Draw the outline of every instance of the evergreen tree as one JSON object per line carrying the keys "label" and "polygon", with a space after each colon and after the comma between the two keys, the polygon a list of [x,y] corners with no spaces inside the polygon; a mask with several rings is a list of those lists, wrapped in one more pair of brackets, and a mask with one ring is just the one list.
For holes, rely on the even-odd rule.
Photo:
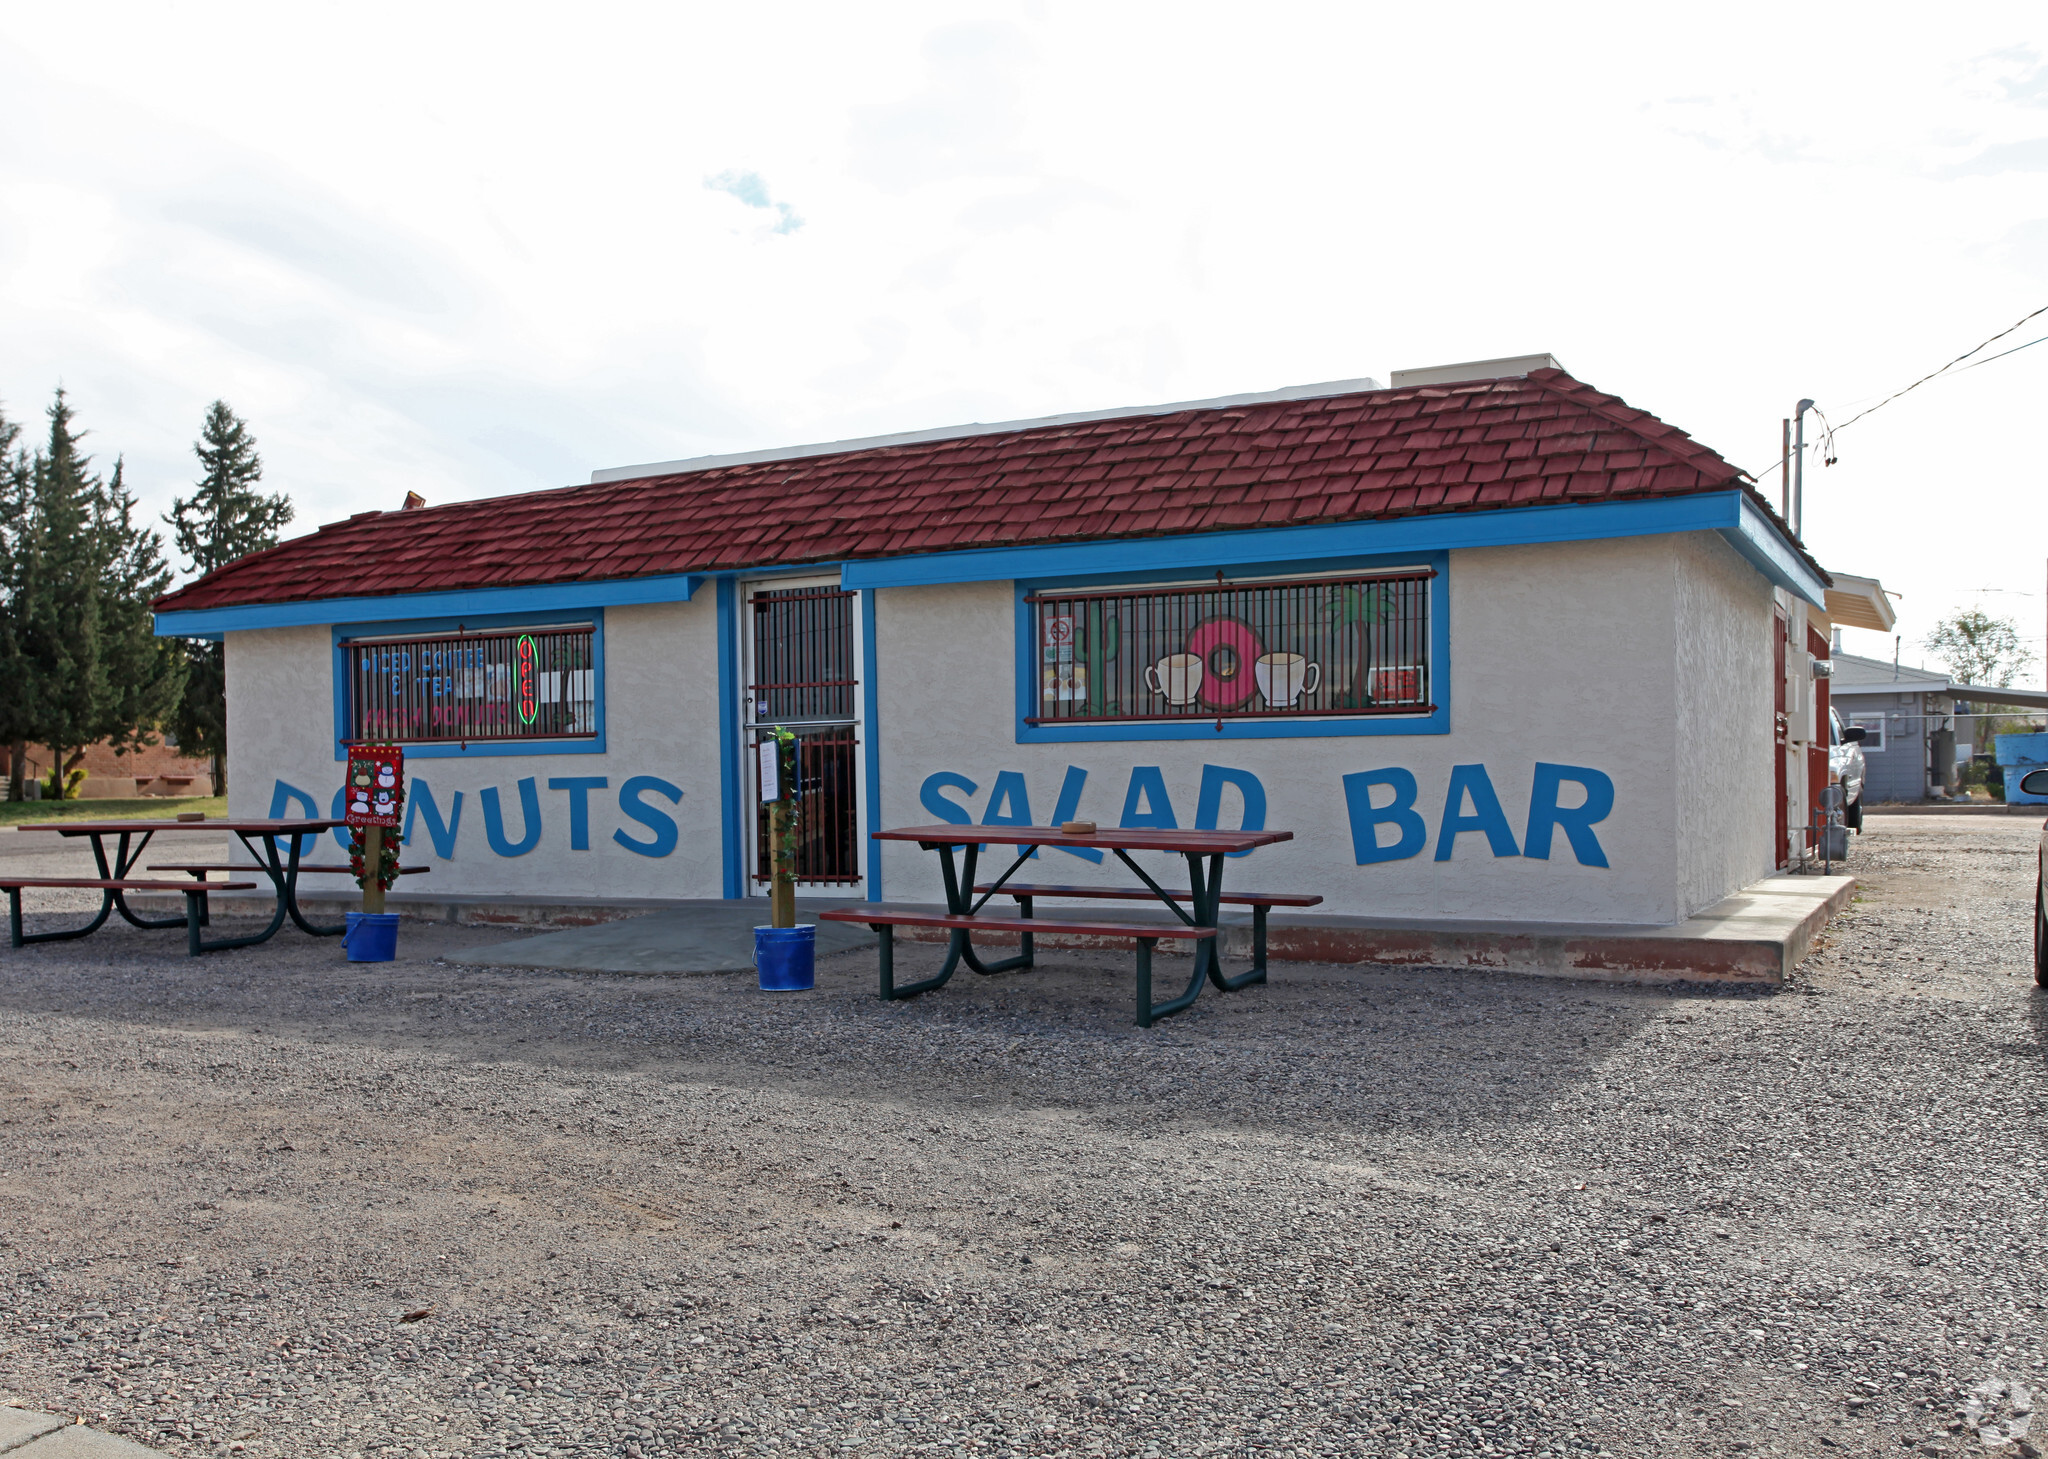
{"label": "evergreen tree", "polygon": [[[172,512],[164,519],[173,529],[173,542],[191,571],[202,576],[244,556],[276,545],[280,531],[295,515],[287,496],[257,490],[263,471],[253,435],[223,400],[211,405],[194,448],[203,472],[191,499],[174,499]],[[172,722],[182,752],[211,759],[214,794],[225,794],[226,712],[223,644],[188,639],[184,646],[187,674],[183,695]]]}
{"label": "evergreen tree", "polygon": [[172,708],[183,684],[183,663],[175,647],[155,640],[149,605],[170,584],[159,534],[134,524],[135,503],[118,462],[111,484],[96,477],[81,449],[70,403],[60,388],[49,412],[50,438],[21,475],[9,535],[9,670],[6,728],[21,742],[47,743],[54,755],[53,790],[63,795],[68,773],[87,746],[108,739],[118,751],[141,746]]}
{"label": "evergreen tree", "polygon": [[108,690],[98,723],[118,752],[153,744],[151,733],[173,718],[183,696],[186,676],[185,657],[181,643],[155,637],[152,603],[170,587],[172,575],[164,559],[162,538],[153,530],[138,527],[134,520],[136,501],[123,484],[123,464],[118,458],[111,479],[96,501],[94,538],[98,547],[101,584],[101,654]]}
{"label": "evergreen tree", "polygon": [[16,585],[12,604],[16,671],[10,694],[28,738],[51,746],[56,762],[56,788],[62,793],[67,750],[81,750],[99,737],[100,711],[108,696],[106,667],[100,655],[101,581],[94,534],[100,489],[80,448],[68,400],[60,387],[49,411],[50,431],[47,446],[36,454],[29,470],[26,513],[15,534]]}
{"label": "evergreen tree", "polygon": [[29,514],[27,468],[19,447],[20,428],[0,413],[0,686],[10,686],[7,692],[0,692],[0,743],[9,750],[9,767],[5,799],[16,801],[23,799],[24,764],[28,727],[19,697],[12,689],[20,679],[19,653],[15,623],[15,605],[18,594],[18,564]]}

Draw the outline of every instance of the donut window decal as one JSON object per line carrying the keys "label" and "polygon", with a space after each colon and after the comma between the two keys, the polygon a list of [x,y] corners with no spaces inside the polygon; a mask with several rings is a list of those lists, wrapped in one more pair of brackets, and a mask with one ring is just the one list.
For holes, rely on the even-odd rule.
{"label": "donut window decal", "polygon": [[1039,653],[1039,698],[1028,724],[1430,714],[1429,598],[1433,569],[1395,572],[1067,593],[1041,592],[1027,598]]}

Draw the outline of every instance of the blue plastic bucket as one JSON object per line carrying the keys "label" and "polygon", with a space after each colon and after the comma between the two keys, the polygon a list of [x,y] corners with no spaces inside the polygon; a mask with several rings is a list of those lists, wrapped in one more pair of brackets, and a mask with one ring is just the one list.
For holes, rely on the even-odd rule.
{"label": "blue plastic bucket", "polygon": [[346,930],[342,940],[348,961],[359,962],[392,961],[395,956],[399,914],[349,911],[346,915]]}
{"label": "blue plastic bucket", "polygon": [[800,991],[814,989],[815,955],[815,925],[804,925],[791,928],[756,926],[754,963],[758,971],[760,988],[765,991]]}

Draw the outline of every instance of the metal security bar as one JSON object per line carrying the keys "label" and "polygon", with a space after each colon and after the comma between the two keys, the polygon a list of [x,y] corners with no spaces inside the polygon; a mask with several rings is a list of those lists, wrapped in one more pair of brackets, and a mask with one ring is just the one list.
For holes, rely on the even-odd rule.
{"label": "metal security bar", "polygon": [[[856,806],[857,730],[851,725],[794,730],[798,737],[799,816],[795,867],[799,885],[840,885],[860,882]],[[770,879],[767,806],[756,800],[757,844],[753,880],[765,885]],[[769,737],[760,733],[755,743]]]}
{"label": "metal security bar", "polygon": [[853,617],[855,593],[831,586],[758,591],[751,597],[754,615],[752,688],[756,723],[783,723],[854,718],[856,681],[854,670]]}
{"label": "metal security bar", "polygon": [[348,738],[413,743],[506,741],[595,737],[597,716],[593,626],[588,624],[346,641],[342,646],[348,683]]}
{"label": "metal security bar", "polygon": [[1039,687],[1038,710],[1026,723],[1249,719],[1313,716],[1415,715],[1432,712],[1429,598],[1433,569],[1389,573],[1207,585],[1030,595]]}

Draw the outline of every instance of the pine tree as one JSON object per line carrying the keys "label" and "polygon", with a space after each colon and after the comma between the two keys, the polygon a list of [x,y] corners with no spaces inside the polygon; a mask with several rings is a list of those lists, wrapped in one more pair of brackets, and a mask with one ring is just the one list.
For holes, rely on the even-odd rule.
{"label": "pine tree", "polygon": [[53,791],[62,796],[73,763],[89,745],[107,739],[119,750],[142,746],[172,708],[183,685],[183,663],[175,647],[155,640],[149,605],[169,584],[160,535],[134,523],[135,500],[125,487],[120,463],[110,484],[92,473],[69,402],[61,388],[49,410],[49,441],[19,475],[9,537],[9,676],[5,729],[14,736],[17,763],[24,740],[47,744],[54,754]]}
{"label": "pine tree", "polygon": [[[0,412],[0,685],[15,686],[20,678],[18,637],[15,626],[19,563],[29,514],[27,466],[19,447],[20,428]],[[18,694],[11,689],[0,694],[0,744],[9,750],[9,768],[5,798],[16,802],[23,798],[24,762],[28,729]]]}
{"label": "pine tree", "polygon": [[107,672],[100,653],[101,581],[94,532],[100,486],[89,474],[89,459],[82,455],[70,405],[60,387],[49,411],[50,439],[30,464],[25,518],[16,531],[16,583],[12,606],[17,672],[10,692],[27,738],[50,745],[56,761],[55,785],[62,793],[67,750],[81,750],[99,737],[100,710],[107,697]]}
{"label": "pine tree", "polygon": [[182,644],[155,637],[152,603],[170,587],[172,575],[164,559],[162,538],[153,530],[138,527],[134,520],[136,501],[123,484],[123,464],[118,458],[111,479],[96,500],[94,536],[98,547],[101,584],[101,654],[108,690],[99,721],[103,734],[119,752],[153,744],[152,733],[172,718],[183,698],[187,669]]}
{"label": "pine tree", "polygon": [[[174,544],[191,571],[202,576],[251,553],[277,545],[278,532],[293,519],[294,510],[287,496],[259,492],[262,468],[253,435],[223,400],[211,405],[194,448],[203,472],[192,498],[174,500],[172,512],[164,519],[173,529]],[[183,696],[172,720],[182,752],[211,758],[214,794],[225,794],[226,712],[223,644],[188,639],[184,646],[187,674]]]}

